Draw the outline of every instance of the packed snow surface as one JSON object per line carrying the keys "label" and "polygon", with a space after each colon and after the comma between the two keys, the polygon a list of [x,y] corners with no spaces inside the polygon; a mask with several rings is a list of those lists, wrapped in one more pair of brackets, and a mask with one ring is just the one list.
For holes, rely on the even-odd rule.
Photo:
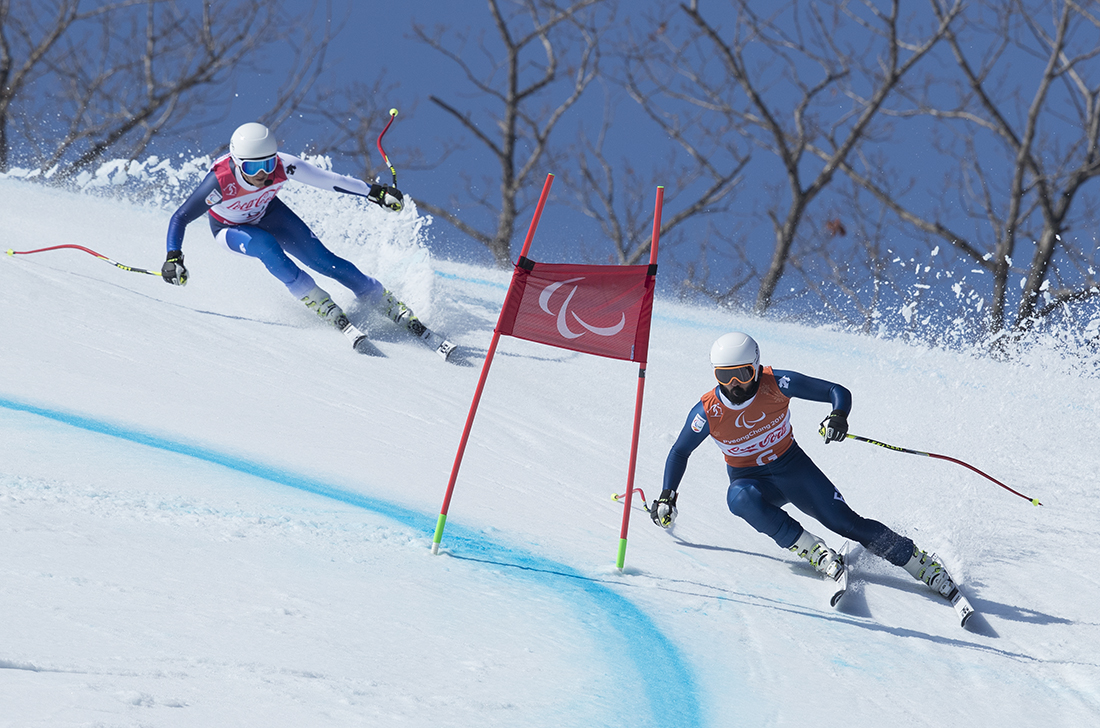
{"label": "packed snow surface", "polygon": [[[761,343],[763,363],[842,383],[854,393],[850,432],[891,444],[960,458],[1043,503],[1039,508],[961,466],[853,441],[825,445],[815,433],[828,405],[795,400],[791,410],[797,439],[860,514],[881,520],[945,559],[980,614],[961,630],[949,605],[902,571],[856,547],[852,589],[838,612],[810,567],[728,513],[723,459],[709,442],[695,452],[680,490],[679,519],[669,532],[654,527],[635,500],[624,572],[614,569],[622,508],[611,496],[625,489],[638,366],[504,338],[493,361],[454,493],[440,556],[430,555],[432,533],[510,273],[436,260],[429,253],[431,226],[414,205],[395,215],[341,196],[288,191],[286,199],[332,248],[374,275],[463,348],[466,363],[450,364],[391,328],[371,324],[384,358],[358,356],[254,261],[217,248],[203,221],[189,227],[184,250],[192,281],[181,289],[72,249],[0,258],[0,726],[798,726],[862,728],[889,726],[1088,726],[1100,724],[1100,577],[1095,567],[1100,536],[1100,381],[1063,358],[1004,363],[933,348],[795,326],[656,300],[635,483],[651,499],[659,493],[665,457],[690,408],[713,383],[707,356],[713,339],[730,330],[747,330]],[[0,179],[2,250],[80,244],[129,266],[160,270],[168,212]],[[842,539],[796,513],[804,525],[838,546]],[[350,294],[334,282],[319,279],[350,310]]]}

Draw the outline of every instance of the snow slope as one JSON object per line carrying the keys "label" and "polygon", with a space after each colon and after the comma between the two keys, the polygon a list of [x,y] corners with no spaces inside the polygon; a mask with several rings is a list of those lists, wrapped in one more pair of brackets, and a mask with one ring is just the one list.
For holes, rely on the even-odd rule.
{"label": "snow slope", "polygon": [[[681,489],[679,521],[670,533],[655,528],[636,504],[624,574],[614,569],[621,509],[610,497],[624,488],[637,367],[505,338],[493,364],[454,496],[440,557],[429,546],[455,452],[509,273],[432,260],[424,246],[431,230],[412,205],[399,216],[330,196],[300,193],[287,198],[332,247],[376,275],[468,351],[469,366],[453,366],[390,330],[375,330],[386,359],[360,357],[291,298],[256,262],[216,249],[202,223],[190,226],[185,247],[192,282],[180,289],[70,250],[0,258],[0,726],[350,726],[934,726],[1089,726],[1100,721],[1100,579],[1097,575],[1100,380],[1074,375],[1074,359],[1009,365],[936,350],[753,319],[657,300],[636,481],[650,499],[659,491],[665,456],[691,406],[712,383],[706,355],[714,338],[729,330],[748,330],[761,342],[764,362],[844,383],[853,393],[852,433],[963,459],[1045,503],[1040,509],[956,465],[849,441],[825,447],[814,433],[826,406],[797,400],[792,407],[796,437],[859,512],[880,519],[945,558],[982,614],[962,631],[949,607],[902,571],[856,548],[857,577],[841,611],[831,610],[814,572],[728,513],[720,453],[707,443],[694,455]],[[156,269],[162,259],[166,212],[53,191],[0,179],[0,250],[79,243],[129,265]],[[329,290],[344,304],[350,295],[333,282]]]}

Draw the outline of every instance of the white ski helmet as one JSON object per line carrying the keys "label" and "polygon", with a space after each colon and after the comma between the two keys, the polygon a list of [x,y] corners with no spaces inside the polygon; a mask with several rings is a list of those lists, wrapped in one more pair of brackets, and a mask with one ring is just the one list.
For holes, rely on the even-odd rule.
{"label": "white ski helmet", "polygon": [[712,366],[717,367],[732,367],[749,364],[755,369],[759,366],[759,347],[753,338],[741,332],[730,332],[717,339],[713,345],[710,354]]}
{"label": "white ski helmet", "polygon": [[265,125],[255,122],[249,122],[238,127],[232,135],[229,148],[232,159],[239,167],[245,160],[260,160],[269,158],[277,153],[277,143],[270,131]]}

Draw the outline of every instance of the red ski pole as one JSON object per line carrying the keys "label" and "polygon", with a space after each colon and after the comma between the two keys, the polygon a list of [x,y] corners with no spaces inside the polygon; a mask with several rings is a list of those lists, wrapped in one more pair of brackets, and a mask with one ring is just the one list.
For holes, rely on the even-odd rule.
{"label": "red ski pole", "polygon": [[[632,488],[632,492],[638,493],[641,497],[643,509],[647,512],[650,510],[643,491],[639,486],[635,488]],[[612,494],[612,499],[618,502],[626,498],[626,494],[616,494]]]}
{"label": "red ski pole", "polygon": [[382,146],[382,138],[388,130],[399,112],[396,108],[390,108],[390,119],[380,134],[377,141],[377,146],[379,151],[390,170],[393,178],[393,187],[397,187],[397,180],[395,168],[390,162]]}
{"label": "red ski pole", "polygon": [[39,249],[24,251],[17,251],[9,248],[6,252],[10,256],[33,254],[53,250],[69,248],[83,251],[90,254],[99,259],[109,263],[121,269],[126,271],[158,276],[162,276],[161,271],[152,271],[125,265],[86,247],[73,244],[65,244]]}

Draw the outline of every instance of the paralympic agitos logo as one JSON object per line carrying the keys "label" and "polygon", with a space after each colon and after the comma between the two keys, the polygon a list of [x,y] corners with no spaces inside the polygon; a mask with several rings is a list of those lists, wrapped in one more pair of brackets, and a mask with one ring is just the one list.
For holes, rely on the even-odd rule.
{"label": "paralympic agitos logo", "polygon": [[[559,334],[566,339],[576,339],[588,332],[605,337],[613,337],[622,331],[626,323],[626,313],[620,313],[620,320],[617,324],[607,327],[594,326],[583,319],[574,311],[570,310],[570,306],[580,286],[574,285],[556,312],[551,309],[551,300],[562,287],[585,280],[583,276],[549,284],[541,293],[539,297],[539,306],[546,313],[552,316],[556,316],[556,324]],[[584,329],[576,332],[569,327],[570,317]]]}

